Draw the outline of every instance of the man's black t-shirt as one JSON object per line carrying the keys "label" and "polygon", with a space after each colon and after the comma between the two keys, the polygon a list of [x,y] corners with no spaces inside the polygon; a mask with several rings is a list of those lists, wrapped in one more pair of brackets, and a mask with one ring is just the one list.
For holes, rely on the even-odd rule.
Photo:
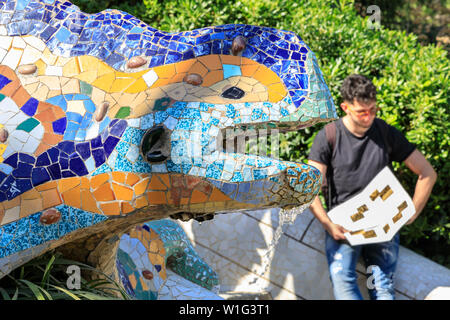
{"label": "man's black t-shirt", "polygon": [[342,118],[336,121],[336,144],[333,151],[326,138],[325,127],[318,133],[315,139],[309,155],[309,159],[327,165],[327,176],[331,176],[331,180],[328,185],[331,189],[331,204],[329,210],[338,205],[344,202],[364,189],[377,174],[387,165],[391,167],[391,161],[402,162],[414,151],[415,146],[408,141],[399,130],[393,127],[384,123],[388,128],[386,139],[391,149],[391,153],[388,155],[388,149],[384,142],[383,133],[380,128],[382,124],[383,120],[376,118],[372,125],[363,137],[358,137],[353,134],[343,125]]}

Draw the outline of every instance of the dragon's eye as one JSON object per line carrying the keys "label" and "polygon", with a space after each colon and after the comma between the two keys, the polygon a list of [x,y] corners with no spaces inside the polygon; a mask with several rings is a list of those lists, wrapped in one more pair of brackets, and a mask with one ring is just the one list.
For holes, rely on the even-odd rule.
{"label": "dragon's eye", "polygon": [[167,156],[162,153],[163,145],[164,127],[159,126],[153,128],[146,133],[143,138],[142,143],[141,149],[147,161],[152,163],[156,162],[160,162],[166,160]]}
{"label": "dragon's eye", "polygon": [[233,86],[234,87],[229,88],[223,92],[221,96],[224,98],[231,99],[241,99],[245,94],[245,92],[241,89],[237,87]]}

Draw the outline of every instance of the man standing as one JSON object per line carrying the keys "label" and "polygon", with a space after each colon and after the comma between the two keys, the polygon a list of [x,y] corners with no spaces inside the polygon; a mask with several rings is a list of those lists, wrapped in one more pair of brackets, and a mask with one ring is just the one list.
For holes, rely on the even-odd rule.
{"label": "man standing", "polygon": [[[386,166],[391,167],[391,161],[404,162],[418,177],[413,198],[416,213],[406,224],[413,223],[425,206],[437,177],[436,172],[422,154],[395,128],[376,117],[376,88],[369,79],[361,75],[350,75],[344,81],[341,88],[342,101],[341,106],[346,115],[318,133],[311,149],[308,163],[321,171],[324,185],[328,185],[329,191],[325,194],[328,210],[346,201],[363,190],[376,175]],[[389,242],[355,246],[350,246],[344,235],[347,230],[331,221],[321,203],[317,196],[311,206],[312,212],[326,230],[326,253],[335,299],[363,299],[357,284],[356,264],[361,255],[367,267],[371,266],[372,277],[376,286],[369,288],[370,299],[395,299],[393,279],[399,251],[399,233]]]}

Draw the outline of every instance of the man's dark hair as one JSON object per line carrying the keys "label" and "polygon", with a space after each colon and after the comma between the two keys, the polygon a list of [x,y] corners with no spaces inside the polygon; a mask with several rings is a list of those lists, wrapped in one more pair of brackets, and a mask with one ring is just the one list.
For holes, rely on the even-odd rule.
{"label": "man's dark hair", "polygon": [[343,100],[353,103],[354,99],[366,103],[369,101],[372,101],[376,99],[376,88],[370,79],[362,75],[352,74],[345,78],[341,87],[341,93]]}

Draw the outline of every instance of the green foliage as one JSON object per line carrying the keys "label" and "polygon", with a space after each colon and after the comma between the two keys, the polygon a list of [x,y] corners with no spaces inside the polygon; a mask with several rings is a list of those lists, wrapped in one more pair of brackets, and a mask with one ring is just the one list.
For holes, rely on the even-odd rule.
{"label": "green foliage", "polygon": [[[87,265],[74,261],[63,259],[59,253],[54,254],[46,254],[31,261],[13,271],[4,278],[0,280],[0,300],[106,300],[119,299],[111,293],[117,291],[122,299],[131,299],[123,290],[120,285],[99,271]],[[66,272],[68,265],[75,265],[80,267],[81,273],[81,278],[80,289],[67,289],[66,282],[69,276]],[[102,279],[88,280],[83,276],[83,272],[95,273],[101,275]]]}
{"label": "green foliage", "polygon": [[[72,1],[88,12],[100,11],[107,7],[116,8],[130,12],[153,27],[166,31],[181,31],[221,24],[238,23],[273,27],[293,31],[300,35],[316,54],[325,78],[337,106],[341,103],[339,89],[344,78],[351,73],[364,74],[373,80],[378,89],[378,103],[382,110],[379,116],[400,130],[426,157],[437,171],[439,176],[428,204],[415,223],[402,229],[402,243],[412,249],[422,253],[440,263],[450,266],[450,227],[449,220],[450,204],[446,179],[450,174],[449,147],[449,98],[448,94],[450,66],[444,50],[433,45],[420,46],[415,35],[395,30],[369,28],[368,17],[362,19],[355,10],[353,1],[345,0],[328,1],[286,0],[238,0],[232,3],[224,0],[153,0],[135,1],[133,5],[117,1],[102,1],[94,3],[86,0]],[[280,139],[281,157],[286,160],[302,161],[306,158],[315,135],[324,124],[293,133],[284,134]],[[412,196],[417,177],[402,164],[396,164],[395,169],[400,180]]]}

